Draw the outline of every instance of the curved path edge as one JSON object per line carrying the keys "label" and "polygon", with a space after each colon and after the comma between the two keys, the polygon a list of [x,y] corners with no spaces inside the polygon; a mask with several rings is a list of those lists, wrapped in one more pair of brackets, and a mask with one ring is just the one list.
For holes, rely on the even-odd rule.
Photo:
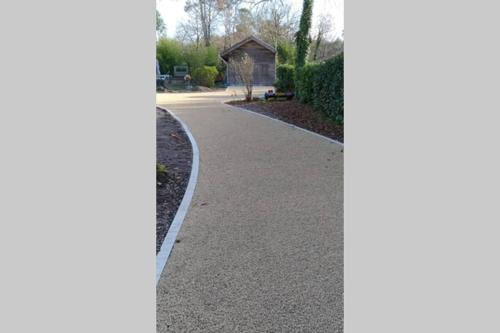
{"label": "curved path edge", "polygon": [[256,112],[243,108],[239,107],[235,105],[228,104],[228,102],[233,101],[235,100],[233,99],[226,99],[228,100],[221,101],[221,104],[237,109],[237,110],[246,112],[251,113],[255,115],[267,118],[281,123],[293,128],[301,130],[314,135],[322,138],[326,140],[344,147],[344,143],[343,143],[339,141],[309,130],[275,118]]}
{"label": "curved path edge", "polygon": [[192,147],[192,166],[188,183],[185,193],[174,218],[163,241],[159,252],[156,257],[156,285],[158,285],[161,275],[166,265],[173,247],[179,231],[186,215],[191,202],[198,179],[199,167],[199,150],[196,141],[186,124],[170,111],[164,107],[157,106],[156,107],[169,113],[175,120],[179,122],[189,139]]}

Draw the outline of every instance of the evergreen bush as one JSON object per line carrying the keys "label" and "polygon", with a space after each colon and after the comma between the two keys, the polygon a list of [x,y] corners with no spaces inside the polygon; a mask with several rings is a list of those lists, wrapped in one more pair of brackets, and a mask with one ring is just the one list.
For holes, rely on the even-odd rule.
{"label": "evergreen bush", "polygon": [[214,66],[203,66],[195,69],[192,73],[192,77],[196,84],[203,86],[209,87],[213,87],[215,83],[215,80],[218,74],[217,68]]}
{"label": "evergreen bush", "polygon": [[312,105],[314,109],[323,113],[329,117],[343,124],[344,110],[344,61],[343,54],[333,57],[322,63],[318,64],[308,64],[297,71],[297,76],[295,81],[297,94],[301,102]]}
{"label": "evergreen bush", "polygon": [[293,65],[288,65],[279,65],[276,69],[277,80],[274,85],[278,92],[293,92],[295,89],[295,82],[294,78],[295,74],[295,69]]}

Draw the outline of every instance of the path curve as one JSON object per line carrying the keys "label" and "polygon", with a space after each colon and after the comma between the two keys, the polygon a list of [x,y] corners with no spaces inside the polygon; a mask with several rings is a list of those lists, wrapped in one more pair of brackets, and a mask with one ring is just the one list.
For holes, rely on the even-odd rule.
{"label": "path curve", "polygon": [[250,113],[241,112],[219,102],[231,96],[230,92],[215,93],[157,94],[157,104],[168,108],[189,127],[198,144],[200,159],[198,183],[190,206],[167,265],[160,278],[157,289],[157,332],[343,332],[343,151],[341,146],[314,135]]}
{"label": "path curve", "polygon": [[163,241],[160,250],[156,256],[156,284],[159,284],[160,277],[165,267],[176,239],[186,215],[194,193],[198,176],[199,164],[199,152],[197,143],[186,124],[166,108],[160,108],[168,113],[180,124],[190,141],[192,153],[192,164],[188,183],[182,200],[178,208],[172,223],[171,223]]}

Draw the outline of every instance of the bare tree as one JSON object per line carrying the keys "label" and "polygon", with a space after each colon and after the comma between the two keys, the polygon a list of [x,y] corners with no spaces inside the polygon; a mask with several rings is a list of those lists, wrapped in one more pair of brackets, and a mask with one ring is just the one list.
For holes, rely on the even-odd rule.
{"label": "bare tree", "polygon": [[334,26],[332,17],[329,15],[324,15],[324,14],[319,17],[319,20],[316,29],[317,30],[315,43],[312,56],[312,60],[317,61],[320,50],[321,44],[324,40],[328,41],[330,32],[333,30]]}
{"label": "bare tree", "polygon": [[267,2],[261,3],[255,7],[256,27],[259,35],[262,39],[276,47],[278,41],[283,40],[293,40],[294,34],[297,29],[299,16],[297,12],[293,12],[289,3],[282,0],[278,0],[271,2]]}
{"label": "bare tree", "polygon": [[[291,6],[287,0],[186,0],[184,9],[189,16],[188,20],[179,24],[177,28],[177,38],[184,41],[202,43],[206,46],[211,45],[214,41],[225,49],[232,46],[235,42],[254,34],[276,47],[278,40],[293,40],[298,24],[298,13],[291,10]],[[216,33],[217,31],[222,32],[220,41]]]}
{"label": "bare tree", "polygon": [[156,8],[156,32],[157,40],[161,38],[166,36],[166,25],[159,11]]}
{"label": "bare tree", "polygon": [[199,21],[205,46],[210,46],[213,32],[214,32],[216,23],[222,9],[222,5],[220,1],[216,0],[187,0],[185,6],[185,11],[191,15]]}
{"label": "bare tree", "polygon": [[224,30],[224,49],[232,46],[239,19],[239,15],[241,7],[245,0],[220,0],[220,6],[222,9],[222,22]]}
{"label": "bare tree", "polygon": [[224,43],[223,48],[225,49],[231,46],[231,36],[233,31],[234,21],[233,16],[234,18],[234,8],[233,1],[229,0],[225,0],[227,1],[224,1],[222,14],[223,18],[224,34]]}
{"label": "bare tree", "polygon": [[239,8],[236,18],[236,22],[234,32],[232,36],[234,40],[238,41],[243,39],[254,33],[254,20],[252,12],[247,8]]}
{"label": "bare tree", "polygon": [[242,83],[245,87],[245,97],[246,101],[251,101],[252,99],[254,80],[253,74],[255,65],[253,60],[246,52],[242,52],[239,56],[234,56],[230,59],[229,63],[230,69],[234,74],[236,80]]}
{"label": "bare tree", "polygon": [[254,20],[252,11],[248,7],[248,5],[245,0],[220,0],[223,6],[222,13],[222,24],[224,33],[223,36],[224,41],[223,46],[224,49],[231,47],[235,42],[254,34]]}
{"label": "bare tree", "polygon": [[194,43],[197,47],[201,44],[202,32],[200,20],[196,12],[194,12],[188,19],[187,21],[178,24],[176,32],[176,38],[180,41]]}
{"label": "bare tree", "polygon": [[342,39],[338,38],[332,42],[328,41],[324,41],[321,46],[319,55],[318,56],[318,61],[324,60],[339,54],[343,52],[344,43]]}

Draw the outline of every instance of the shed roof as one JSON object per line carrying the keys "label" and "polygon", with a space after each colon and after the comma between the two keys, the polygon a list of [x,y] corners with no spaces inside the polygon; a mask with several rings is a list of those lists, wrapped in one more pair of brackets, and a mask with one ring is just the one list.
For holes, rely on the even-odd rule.
{"label": "shed roof", "polygon": [[247,43],[253,41],[272,52],[272,53],[276,53],[276,51],[274,47],[258,38],[252,35],[235,44],[231,47],[225,50],[221,53],[221,57],[225,57],[226,56],[235,50]]}

